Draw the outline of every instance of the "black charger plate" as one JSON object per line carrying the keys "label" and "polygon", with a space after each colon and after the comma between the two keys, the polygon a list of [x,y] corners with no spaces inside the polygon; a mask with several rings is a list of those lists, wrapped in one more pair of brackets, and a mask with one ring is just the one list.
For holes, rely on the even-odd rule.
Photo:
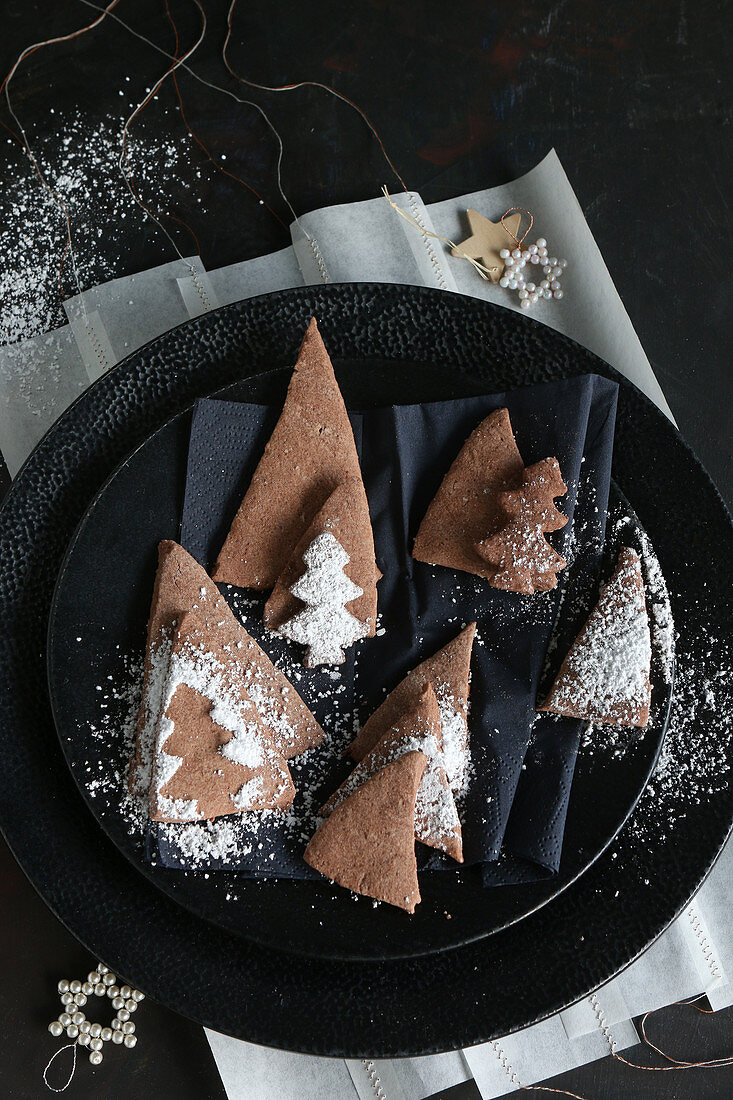
{"label": "black charger plate", "polygon": [[[245,376],[292,364],[306,320],[315,312],[334,358],[363,361],[366,385],[370,360],[422,362],[445,372],[440,397],[453,397],[452,381],[463,371],[496,389],[594,371],[619,379],[613,370],[573,342],[514,312],[456,295],[397,285],[345,285],[284,291],[227,307],[171,331],[101,378],[59,419],[16,478],[0,514],[0,824],[17,858],[54,912],[98,956],[150,995],[210,1027],[257,1042],[320,1054],[355,1056],[428,1053],[466,1046],[528,1025],[580,998],[631,962],[675,917],[704,878],[728,835],[733,809],[730,784],[717,783],[704,801],[691,798],[685,814],[657,816],[647,795],[612,846],[579,880],[541,910],[503,931],[468,946],[419,958],[366,964],[301,957],[264,949],[199,919],[165,896],[136,871],[100,829],[75,786],[59,746],[48,701],[44,639],[54,585],[67,545],[90,502],[119,462],[166,420],[199,396]],[[733,533],[727,511],[703,469],[666,419],[633,387],[622,381],[613,473],[654,542],[671,594],[678,636],[677,668],[715,660],[709,638],[726,638],[730,622],[729,579],[733,572]],[[679,776],[680,797],[693,794],[705,777],[701,760],[691,751]],[[697,721],[721,739],[732,736],[703,711]]]}
{"label": "black charger plate", "polygon": [[[368,899],[356,901],[349,893],[326,882],[245,879],[233,873],[187,874],[149,864],[140,835],[131,835],[120,803],[128,754],[124,738],[101,736],[98,725],[105,710],[107,728],[123,728],[130,704],[99,691],[99,685],[119,681],[122,663],[129,654],[141,655],[159,542],[164,537],[178,537],[191,415],[185,411],[154,434],[121,465],[90,505],[73,539],[59,575],[49,623],[48,650],[50,698],[62,747],[77,783],[101,826],[133,864],[159,888],[199,916],[268,947],[329,958],[378,959],[403,957],[456,947],[504,928],[548,902],[577,878],[608,846],[636,805],[659,753],[670,702],[670,687],[661,674],[659,653],[654,651],[652,718],[646,732],[625,731],[622,751],[581,752],[572,787],[560,874],[537,883],[486,889],[475,868],[421,874],[422,902],[412,918],[386,905],[375,912]],[[420,401],[445,385],[443,373],[425,365],[370,363],[367,395],[362,363],[338,362],[338,382],[350,408]],[[283,369],[226,386],[218,396],[281,407],[291,372]],[[628,544],[637,521],[613,485],[610,508],[633,519],[623,536]],[[467,397],[486,391],[486,386],[467,376],[454,379],[452,388]],[[618,539],[607,545],[607,575],[618,553]],[[115,775],[114,784],[99,779]]]}

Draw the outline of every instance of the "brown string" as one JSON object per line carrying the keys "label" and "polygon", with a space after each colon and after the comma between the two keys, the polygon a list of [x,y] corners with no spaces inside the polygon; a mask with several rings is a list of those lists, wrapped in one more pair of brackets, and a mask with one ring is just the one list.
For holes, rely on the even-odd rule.
{"label": "brown string", "polygon": [[[156,210],[142,201],[129,171],[129,156],[127,146],[127,141],[130,125],[147,105],[158,91],[169,75],[175,75],[175,70],[180,60],[176,47],[176,55],[171,66],[170,65],[161,78],[154,83],[150,91],[125,122],[122,133],[122,153],[120,159],[120,165],[123,176],[135,200],[142,210],[146,213],[166,232],[159,220],[159,214],[176,222],[185,228],[194,240],[197,255],[201,254],[199,241],[196,233],[188,223],[178,216],[166,210]],[[206,27],[206,17],[199,0],[194,0],[202,19],[200,37],[193,49],[186,52],[183,56],[187,58],[200,43]],[[178,250],[174,240],[166,233],[177,252]]]}
{"label": "brown string", "polygon": [[[641,1021],[640,1028],[644,1043],[660,1056],[672,1064],[665,1066],[649,1066],[631,1062],[612,1048],[612,1056],[631,1068],[651,1072],[663,1072],[701,1068],[721,1068],[733,1065],[733,1055],[709,1060],[693,1062],[677,1059],[672,1056],[653,1043],[648,1037],[646,1029],[647,1020],[662,1009],[656,1009],[645,1013]],[[711,1014],[713,1010],[703,1008],[696,1003],[706,994],[700,994],[693,998],[676,1002],[671,1006],[664,1007],[689,1006],[694,1008],[700,1013]]]}
{"label": "brown string", "polygon": [[[505,230],[514,240],[519,249],[532,228],[534,220],[532,213],[524,208],[515,206],[510,208],[502,215],[500,220],[502,226]],[[514,212],[518,212],[526,214],[529,218],[529,225],[520,239],[518,238],[505,223],[505,217]]]}
{"label": "brown string", "polygon": [[237,0],[231,0],[227,18],[227,30],[222,50],[222,58],[227,69],[234,78],[247,86],[274,93],[291,91],[306,87],[315,87],[326,91],[355,110],[366,124],[375,139],[386,162],[406,193],[408,189],[406,184],[387,152],[381,137],[375,126],[362,108],[345,94],[338,91],[329,85],[315,81],[303,81],[275,86],[264,85],[247,79],[238,74],[232,67],[227,56],[227,51],[232,31],[233,18]]}
{"label": "brown string", "polygon": [[[179,86],[177,72],[173,71],[172,76],[174,87],[178,101],[182,120],[189,134],[202,150],[215,169],[230,178],[246,187],[280,224],[284,229],[288,229],[287,224],[250,183],[230,171],[217,162],[208,148],[191,127],[186,117],[182,97]],[[164,0],[166,12],[174,33],[175,39],[174,55],[178,59],[179,38],[176,24],[171,13],[168,0]]]}

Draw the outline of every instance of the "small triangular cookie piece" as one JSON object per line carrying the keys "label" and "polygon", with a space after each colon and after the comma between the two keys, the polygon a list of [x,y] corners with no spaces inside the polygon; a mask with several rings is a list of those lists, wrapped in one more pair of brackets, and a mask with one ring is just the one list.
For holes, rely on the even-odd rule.
{"label": "small triangular cookie piece", "polygon": [[435,693],[432,684],[426,684],[415,707],[404,713],[396,725],[389,729],[378,743],[363,759],[320,810],[326,816],[350,794],[389,762],[410,751],[422,751],[426,758],[426,764],[418,791],[415,812],[415,838],[428,846],[444,851],[458,862],[462,862],[462,829],[443,763],[441,717]]}
{"label": "small triangular cookie piece", "polygon": [[452,641],[410,671],[369,718],[349,747],[349,752],[354,760],[360,761],[371,751],[390,729],[399,723],[403,715],[415,707],[426,686],[431,683],[436,694],[441,720],[442,746],[445,769],[451,789],[456,796],[463,792],[467,777],[467,755],[468,737],[467,720],[471,653],[477,624],[471,622]]}
{"label": "small triangular cookie piece", "polygon": [[554,499],[565,494],[568,490],[562,479],[557,459],[550,457],[525,468],[520,486],[498,493],[498,501],[506,519],[500,530],[481,540],[477,545],[478,554],[496,571],[488,582],[495,588],[526,594],[549,591],[557,585],[557,572],[566,567],[566,563],[545,538],[545,534],[563,528],[569,520],[554,506]]}
{"label": "small triangular cookie piece", "polygon": [[489,578],[496,570],[482,559],[477,550],[477,543],[501,527],[505,518],[498,501],[499,492],[520,484],[524,467],[513,433],[507,409],[499,409],[491,413],[471,434],[445,476],[420,525],[413,549],[413,557],[419,561],[463,571]]}
{"label": "small triangular cookie piece", "polygon": [[626,547],[621,550],[614,574],[602,591],[596,606],[565,658],[547,699],[538,709],[604,724],[645,727],[648,721],[651,696],[650,672],[651,642],[640,557],[633,549]]}
{"label": "small triangular cookie piece", "polygon": [[304,852],[304,861],[331,880],[352,891],[385,902],[413,913],[420,900],[415,852],[414,829],[416,796],[427,758],[420,752],[408,752],[388,764],[347,797],[319,827]]}
{"label": "small triangular cookie piece", "polygon": [[166,539],[159,546],[159,561],[149,618],[141,704],[138,716],[135,747],[130,769],[130,785],[132,792],[143,796],[150,787],[154,730],[159,717],[174,628],[186,613],[195,612],[198,629],[207,639],[203,646],[227,648],[247,685],[248,692],[279,751],[288,759],[321,743],[326,735],[295,689],[240,623],[204,569],[177,543]]}
{"label": "small triangular cookie piece", "polygon": [[290,591],[305,572],[304,555],[317,537],[327,532],[331,533],[348,555],[349,560],[343,571],[361,590],[362,594],[346,605],[348,611],[367,627],[366,637],[373,637],[376,630],[377,600],[377,583],[382,576],[375,562],[373,537],[367,499],[361,477],[347,479],[333,491],[301,537],[265,605],[264,624],[275,632],[303,608],[303,603]]}
{"label": "small triangular cookie piece", "polygon": [[309,523],[337,486],[351,479],[362,479],[352,430],[331,362],[313,318],[305,335],[288,389],[283,409],[226,538],[212,574],[216,581],[259,590],[271,588],[286,568],[296,546]]}
{"label": "small triangular cookie piece", "polygon": [[150,793],[150,816],[153,821],[178,822],[212,819],[224,815],[267,809],[284,809],[292,804],[295,790],[286,761],[276,750],[254,707],[246,699],[236,700],[236,696],[226,695],[214,701],[188,684],[179,664],[175,663],[174,679],[167,688],[168,701],[159,728]]}

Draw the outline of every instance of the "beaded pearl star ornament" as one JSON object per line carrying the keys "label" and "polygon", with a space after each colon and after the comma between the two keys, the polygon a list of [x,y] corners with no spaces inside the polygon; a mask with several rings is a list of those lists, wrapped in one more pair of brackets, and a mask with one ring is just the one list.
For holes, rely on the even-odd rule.
{"label": "beaded pearl star ornament", "polygon": [[[536,242],[525,248],[502,249],[499,254],[504,261],[504,271],[499,281],[499,286],[518,291],[521,309],[527,309],[542,299],[561,299],[563,295],[560,280],[567,265],[567,260],[549,256],[549,250],[545,238],[538,238]],[[544,278],[539,280],[540,268]],[[535,272],[535,281],[530,277]]]}
{"label": "beaded pearl star ornament", "polygon": [[[103,1061],[103,1043],[110,1042],[131,1049],[137,1044],[136,1027],[131,1017],[145,997],[142,992],[127,985],[118,985],[116,976],[101,962],[94,971],[89,972],[86,981],[61,979],[58,986],[62,1010],[59,1016],[48,1025],[48,1032],[56,1038],[65,1034],[71,1042],[58,1050],[44,1070],[44,1081],[51,1090],[57,1092],[64,1091],[72,1079],[76,1063],[77,1046],[88,1049],[90,1063],[97,1066]],[[71,1045],[74,1049],[74,1066],[66,1085],[61,1089],[53,1088],[46,1079],[46,1074],[53,1060]],[[109,1027],[88,1020],[83,1010],[91,996],[109,999],[116,1013]]]}
{"label": "beaded pearl star ornament", "polygon": [[[505,266],[499,281],[499,286],[517,291],[521,309],[527,309],[542,299],[561,299],[564,293],[560,281],[568,261],[550,255],[546,239],[540,236],[534,244],[525,245],[525,240],[532,228],[534,220],[533,215],[523,208],[515,207],[505,212],[501,219],[501,224],[516,243],[515,249],[504,248],[498,253]],[[513,212],[526,213],[529,219],[529,225],[520,239],[504,220]],[[539,279],[540,271],[545,276]]]}

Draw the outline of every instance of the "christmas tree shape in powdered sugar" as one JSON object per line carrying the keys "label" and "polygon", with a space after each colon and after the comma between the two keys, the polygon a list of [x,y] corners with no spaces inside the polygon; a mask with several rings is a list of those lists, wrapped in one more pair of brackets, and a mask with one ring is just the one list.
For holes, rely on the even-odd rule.
{"label": "christmas tree shape in powdered sugar", "polygon": [[493,587],[525,594],[547,591],[555,587],[557,580],[557,572],[565,567],[566,563],[545,538],[545,533],[560,529],[567,524],[569,518],[558,511],[554,504],[554,498],[565,494],[567,489],[562,479],[556,458],[547,458],[524,469],[521,486],[498,493],[498,501],[507,519],[502,529],[477,543],[478,554],[496,570],[488,581]]}
{"label": "christmas tree shape in powdered sugar", "polygon": [[650,682],[651,642],[640,557],[633,549],[626,547],[621,550],[615,572],[601,593],[595,608],[565,658],[547,699],[540,710],[607,724],[644,727],[648,723],[651,689]]}
{"label": "christmas tree shape in powdered sugar", "polygon": [[344,660],[343,650],[368,634],[369,628],[346,609],[345,605],[362,595],[362,590],[343,571],[350,559],[348,554],[330,532],[324,532],[316,537],[302,556],[306,569],[303,575],[289,590],[305,604],[305,608],[279,627],[278,632],[288,639],[306,647],[305,665],[312,668],[322,664],[341,664]]}

